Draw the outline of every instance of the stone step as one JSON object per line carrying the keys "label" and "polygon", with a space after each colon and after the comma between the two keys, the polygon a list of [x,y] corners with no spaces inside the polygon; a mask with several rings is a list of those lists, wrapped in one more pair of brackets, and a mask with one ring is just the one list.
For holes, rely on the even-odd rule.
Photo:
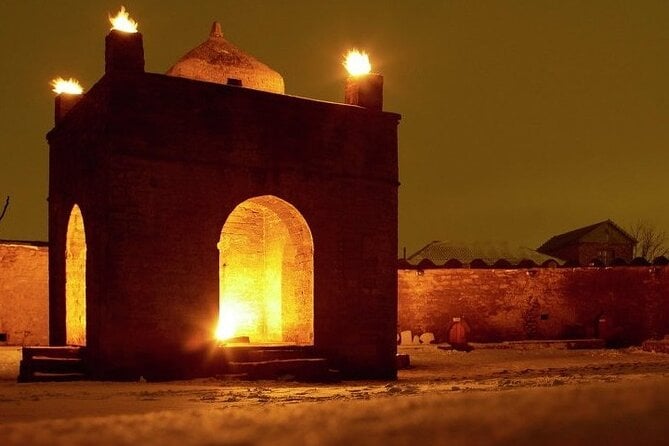
{"label": "stone step", "polygon": [[234,362],[255,362],[278,359],[289,359],[308,358],[315,357],[314,346],[299,346],[293,345],[289,346],[281,345],[268,345],[264,346],[239,344],[234,346],[221,346],[218,350],[217,354],[225,363]]}
{"label": "stone step", "polygon": [[299,381],[329,382],[338,380],[339,376],[338,372],[330,369],[326,358],[295,358],[291,359],[280,359],[263,361],[247,362],[229,362],[227,373],[235,375],[246,375],[248,379],[254,380],[261,379],[293,379]]}
{"label": "stone step", "polygon": [[84,373],[84,364],[82,358],[54,358],[34,357],[30,360],[22,360],[20,364],[22,374],[31,373],[51,373],[55,374],[62,373]]}
{"label": "stone step", "polygon": [[22,357],[24,360],[33,358],[34,357],[57,358],[80,358],[82,354],[82,348],[80,347],[65,346],[61,347],[52,347],[48,346],[46,347],[40,346],[34,347],[30,346],[22,348]]}
{"label": "stone step", "polygon": [[304,359],[313,357],[302,349],[263,349],[261,350],[249,350],[247,358],[247,362],[257,362],[287,359]]}
{"label": "stone step", "polygon": [[71,347],[23,347],[18,380],[20,382],[72,381],[81,380],[85,378],[85,366],[83,358],[83,349],[79,347]]}

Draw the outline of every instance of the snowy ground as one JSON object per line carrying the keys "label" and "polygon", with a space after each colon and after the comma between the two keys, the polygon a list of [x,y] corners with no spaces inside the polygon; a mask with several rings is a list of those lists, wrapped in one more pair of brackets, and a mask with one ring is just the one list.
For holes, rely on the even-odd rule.
{"label": "snowy ground", "polygon": [[401,371],[397,382],[348,382],[324,385],[277,382],[222,381],[214,379],[164,383],[99,383],[95,382],[15,384],[17,351],[7,348],[0,349],[0,388],[0,445],[193,445],[303,445],[417,445],[421,444],[514,445],[664,445],[669,444],[669,355],[649,353],[636,349],[618,350],[478,350],[468,353],[439,350],[430,345],[400,349],[411,355],[413,369]]}

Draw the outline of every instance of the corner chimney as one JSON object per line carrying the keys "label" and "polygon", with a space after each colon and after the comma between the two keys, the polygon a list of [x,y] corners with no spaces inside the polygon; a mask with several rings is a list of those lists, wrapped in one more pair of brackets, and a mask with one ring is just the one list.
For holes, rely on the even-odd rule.
{"label": "corner chimney", "polygon": [[112,29],[106,37],[105,42],[106,46],[105,51],[105,73],[118,72],[144,72],[144,61],[143,38],[141,33],[137,32],[131,33],[118,30]]}
{"label": "corner chimney", "polygon": [[59,93],[55,98],[55,105],[54,120],[56,125],[60,123],[71,109],[77,104],[82,97],[82,94]]}
{"label": "corner chimney", "polygon": [[383,76],[375,73],[353,76],[348,76],[345,89],[345,103],[351,105],[355,105],[372,110],[381,111],[383,107]]}

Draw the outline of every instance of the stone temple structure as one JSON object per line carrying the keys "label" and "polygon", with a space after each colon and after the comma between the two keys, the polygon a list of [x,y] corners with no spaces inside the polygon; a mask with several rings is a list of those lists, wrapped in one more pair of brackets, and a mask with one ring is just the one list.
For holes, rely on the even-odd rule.
{"label": "stone temple structure", "polygon": [[[50,132],[49,237],[50,344],[84,346],[88,376],[101,379],[180,378],[226,372],[226,362],[242,340],[245,351],[270,347],[276,351],[299,347],[324,360],[344,377],[389,379],[396,376],[397,282],[396,264],[398,163],[396,138],[399,115],[381,111],[380,85],[344,105],[285,95],[282,76],[227,42],[216,24],[208,40],[181,58],[166,74],[145,73],[142,34],[112,30],[106,38],[105,74],[84,96],[59,95],[56,99],[56,127]],[[365,93],[365,78],[348,80]]]}

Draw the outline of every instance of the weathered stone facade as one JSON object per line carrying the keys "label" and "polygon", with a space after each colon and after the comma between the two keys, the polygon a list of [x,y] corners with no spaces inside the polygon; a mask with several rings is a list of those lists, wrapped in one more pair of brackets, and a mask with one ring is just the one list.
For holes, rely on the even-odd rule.
{"label": "weathered stone facade", "polygon": [[[346,377],[391,378],[395,377],[395,332],[397,316],[395,252],[397,244],[397,135],[398,115],[342,104],[330,103],[128,69],[107,61],[108,71],[48,135],[50,150],[49,236],[50,244],[50,340],[55,346],[66,342],[66,245],[68,221],[75,204],[82,210],[87,254],[85,275],[87,352],[92,376],[103,378],[180,377],[203,375],[218,315],[219,293],[219,252],[217,248],[226,219],[239,204],[255,197],[276,197],[297,209],[308,225],[313,242],[313,344],[317,352],[330,360]],[[137,45],[107,41],[120,46],[108,54],[123,54]]]}
{"label": "weathered stone facade", "polygon": [[48,249],[44,243],[0,241],[0,345],[48,345]]}
{"label": "weathered stone facade", "polygon": [[452,269],[398,270],[399,330],[412,330],[414,334],[433,332],[438,342],[447,341],[448,331],[454,317],[461,317],[471,326],[470,341],[485,342],[537,339],[560,339],[601,337],[614,344],[638,344],[647,339],[669,333],[669,268],[665,266],[644,267],[501,269]]}

